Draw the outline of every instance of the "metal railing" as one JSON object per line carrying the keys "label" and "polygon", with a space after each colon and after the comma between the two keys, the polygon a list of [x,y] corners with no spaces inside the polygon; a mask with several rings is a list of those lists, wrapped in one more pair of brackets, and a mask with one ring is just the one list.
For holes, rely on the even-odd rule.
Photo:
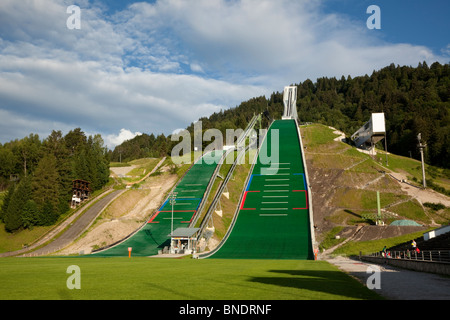
{"label": "metal railing", "polygon": [[[262,142],[260,146],[256,145],[257,150],[251,163],[252,164],[250,168],[243,186],[239,201],[235,209],[235,214],[234,212],[233,218],[229,227],[226,233],[220,242],[215,248],[208,252],[198,254],[198,258],[202,259],[207,258],[211,256],[217,252],[223,245],[227,240],[233,229],[237,219],[240,208],[242,202],[245,189],[248,183],[251,176],[259,154],[259,149],[262,144]],[[250,145],[240,151],[235,161],[234,166],[235,166],[239,159],[250,149]],[[263,140],[264,140],[268,132],[267,130],[261,138]],[[228,179],[230,179],[232,172],[230,168],[231,175],[229,172]],[[269,125],[269,129],[273,122],[273,121]],[[234,168],[231,169],[234,171]],[[228,183],[228,181],[225,182]]]}
{"label": "metal railing", "polygon": [[418,252],[413,250],[409,251],[410,250],[404,251],[389,251],[385,254],[384,252],[379,252],[373,253],[369,256],[395,259],[414,260],[420,261],[443,262],[450,263],[450,250],[446,249],[444,250],[425,250]]}

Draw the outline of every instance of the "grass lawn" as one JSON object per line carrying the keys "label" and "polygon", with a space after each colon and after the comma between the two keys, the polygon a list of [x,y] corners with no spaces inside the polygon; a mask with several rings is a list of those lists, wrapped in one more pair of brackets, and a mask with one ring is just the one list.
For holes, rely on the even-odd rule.
{"label": "grass lawn", "polygon": [[[121,300],[263,300],[331,300],[380,299],[378,295],[332,265],[325,261],[271,260],[169,259],[161,258],[126,258],[51,257],[47,258],[8,258],[0,259],[0,300],[32,299],[45,300],[49,299],[76,300]],[[77,265],[80,269],[80,289],[67,289],[67,281],[72,274],[67,272],[67,268],[72,265]]]}

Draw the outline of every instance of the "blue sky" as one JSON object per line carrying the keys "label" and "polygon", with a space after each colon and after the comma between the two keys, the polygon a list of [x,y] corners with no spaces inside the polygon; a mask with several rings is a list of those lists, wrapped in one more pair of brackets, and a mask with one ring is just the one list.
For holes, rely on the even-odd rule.
{"label": "blue sky", "polygon": [[[0,144],[35,132],[45,139],[53,129],[65,132],[80,126],[87,134],[100,133],[110,148],[141,133],[168,134],[214,112],[237,106],[241,102],[256,96],[267,96],[287,85],[321,77],[355,76],[368,74],[391,63],[415,66],[421,61],[447,63],[450,59],[450,28],[447,15],[450,10],[449,1],[385,0],[178,0],[158,0],[145,2],[92,0],[0,0]],[[379,5],[381,12],[381,30],[368,30],[366,8],[371,5]],[[66,11],[69,5],[80,6],[81,29],[68,29],[66,23],[70,16]]]}
{"label": "blue sky", "polygon": [[365,23],[370,14],[364,14],[368,6],[373,5],[378,5],[381,10],[381,17],[382,25],[380,30],[376,30],[380,38],[391,43],[408,43],[416,45],[424,45],[431,49],[436,53],[440,53],[441,50],[446,48],[449,43],[450,24],[448,15],[450,11],[450,2],[445,0],[414,1],[408,0],[328,0],[323,3],[323,12],[330,14],[332,13],[346,15],[361,23]]}

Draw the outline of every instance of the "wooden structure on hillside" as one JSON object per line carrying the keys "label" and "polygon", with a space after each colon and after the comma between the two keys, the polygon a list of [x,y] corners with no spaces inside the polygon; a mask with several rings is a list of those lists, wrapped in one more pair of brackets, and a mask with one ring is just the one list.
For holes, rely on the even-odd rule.
{"label": "wooden structure on hillside", "polygon": [[81,203],[89,198],[91,194],[92,190],[90,187],[90,182],[84,180],[76,179],[78,180],[73,180],[73,184],[72,193],[73,193],[71,203],[71,207],[74,208],[78,206]]}

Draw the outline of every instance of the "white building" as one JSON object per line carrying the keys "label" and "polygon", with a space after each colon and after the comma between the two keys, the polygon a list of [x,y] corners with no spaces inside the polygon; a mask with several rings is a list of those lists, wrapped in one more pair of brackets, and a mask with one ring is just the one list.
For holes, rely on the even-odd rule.
{"label": "white building", "polygon": [[355,143],[356,147],[361,148],[371,148],[379,141],[386,138],[385,120],[384,113],[372,113],[370,120],[367,122],[357,131],[351,136],[351,140]]}
{"label": "white building", "polygon": [[296,104],[297,94],[297,87],[295,86],[288,86],[284,88],[283,98],[284,108],[284,113],[283,111],[282,119],[298,119],[297,108]]}

